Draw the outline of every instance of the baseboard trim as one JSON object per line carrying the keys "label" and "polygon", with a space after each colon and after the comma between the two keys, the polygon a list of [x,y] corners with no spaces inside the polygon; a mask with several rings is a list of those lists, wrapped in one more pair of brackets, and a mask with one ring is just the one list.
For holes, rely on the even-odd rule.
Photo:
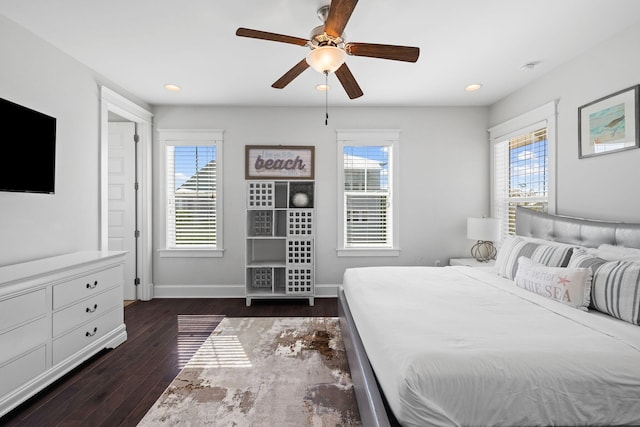
{"label": "baseboard trim", "polygon": [[[176,284],[172,285],[153,285],[153,298],[245,298],[245,289],[244,285],[209,285]],[[332,284],[317,284],[315,298],[330,297],[337,297],[337,290],[340,285]]]}

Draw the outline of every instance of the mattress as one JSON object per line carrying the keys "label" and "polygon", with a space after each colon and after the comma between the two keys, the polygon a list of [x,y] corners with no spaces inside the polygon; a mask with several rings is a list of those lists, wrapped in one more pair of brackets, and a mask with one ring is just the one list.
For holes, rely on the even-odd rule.
{"label": "mattress", "polygon": [[519,288],[510,280],[499,277],[492,269],[461,267],[368,267],[347,269],[344,276],[343,287],[348,304],[373,369],[391,409],[400,423],[405,426],[498,425],[533,425],[640,424],[640,327],[592,311],[584,312]]}

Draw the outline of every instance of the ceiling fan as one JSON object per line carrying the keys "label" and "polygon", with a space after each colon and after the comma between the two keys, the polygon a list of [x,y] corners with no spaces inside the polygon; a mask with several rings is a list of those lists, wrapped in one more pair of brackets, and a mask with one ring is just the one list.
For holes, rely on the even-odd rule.
{"label": "ceiling fan", "polygon": [[245,28],[238,28],[236,32],[237,36],[273,41],[297,45],[310,48],[309,54],[271,85],[279,90],[285,87],[310,66],[317,71],[326,74],[334,72],[350,99],[356,99],[364,94],[345,62],[346,55],[368,57],[410,62],[416,62],[419,56],[419,47],[414,47],[354,42],[345,42],[343,35],[344,29],[354,10],[358,0],[333,0],[330,5],[323,6],[318,11],[318,15],[325,23],[313,29],[309,40],[301,38],[273,33]]}

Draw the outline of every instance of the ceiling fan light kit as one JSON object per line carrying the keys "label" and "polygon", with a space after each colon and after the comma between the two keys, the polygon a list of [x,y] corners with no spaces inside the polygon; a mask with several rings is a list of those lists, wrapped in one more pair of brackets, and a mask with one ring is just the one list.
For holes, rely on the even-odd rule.
{"label": "ceiling fan light kit", "polygon": [[306,58],[306,62],[315,70],[321,73],[327,72],[332,73],[334,72],[343,65],[346,59],[346,55],[345,51],[335,46],[326,45],[324,46],[320,46],[315,48],[309,52]]}
{"label": "ceiling fan light kit", "polygon": [[350,99],[356,99],[364,94],[345,62],[347,55],[368,57],[409,62],[416,62],[419,56],[419,47],[414,47],[363,43],[344,43],[344,29],[352,14],[358,0],[333,0],[330,5],[323,6],[317,12],[319,18],[324,21],[324,25],[312,29],[310,40],[279,34],[244,28],[240,28],[235,32],[237,36],[273,41],[307,47],[311,49],[306,58],[295,65],[274,83],[272,87],[282,89],[309,67],[323,74],[335,73]]}

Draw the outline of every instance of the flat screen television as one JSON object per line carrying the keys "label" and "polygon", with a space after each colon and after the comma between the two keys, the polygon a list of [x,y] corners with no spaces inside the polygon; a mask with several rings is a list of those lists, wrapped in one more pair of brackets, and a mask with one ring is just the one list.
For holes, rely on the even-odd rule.
{"label": "flat screen television", "polygon": [[54,194],[55,188],[56,119],[55,118],[4,99],[0,98],[0,191],[40,193]]}

